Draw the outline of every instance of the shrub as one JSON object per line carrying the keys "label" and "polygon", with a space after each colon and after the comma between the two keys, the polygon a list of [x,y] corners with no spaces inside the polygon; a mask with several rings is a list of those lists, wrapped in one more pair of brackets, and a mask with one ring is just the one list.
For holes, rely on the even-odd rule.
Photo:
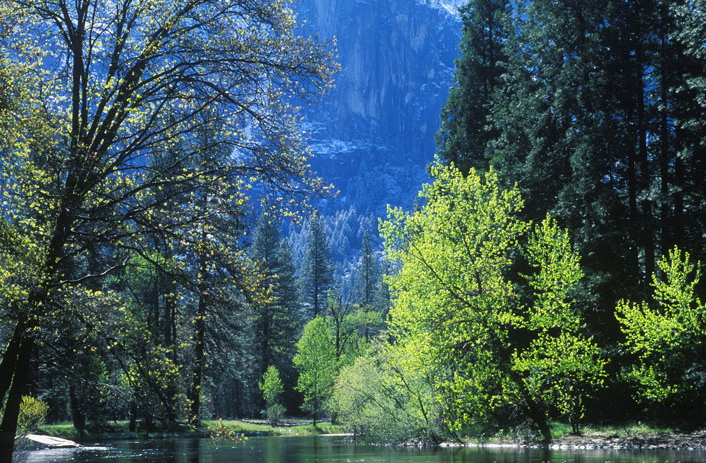
{"label": "shrub", "polygon": [[269,424],[273,426],[277,426],[283,418],[286,409],[282,404],[276,403],[266,408],[265,412],[266,418]]}
{"label": "shrub", "polygon": [[44,423],[49,409],[49,406],[41,400],[28,396],[24,396],[23,395],[18,418],[18,435],[26,435],[37,430],[38,426]]}

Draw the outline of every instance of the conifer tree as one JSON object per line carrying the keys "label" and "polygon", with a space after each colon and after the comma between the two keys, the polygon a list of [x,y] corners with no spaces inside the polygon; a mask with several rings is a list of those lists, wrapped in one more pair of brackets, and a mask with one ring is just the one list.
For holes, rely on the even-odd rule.
{"label": "conifer tree", "polygon": [[356,299],[358,304],[367,310],[373,307],[375,299],[375,293],[378,282],[380,278],[380,271],[377,258],[372,245],[370,231],[366,229],[363,236],[361,247],[361,253],[357,270]]}
{"label": "conifer tree", "polygon": [[282,238],[273,214],[265,213],[259,220],[254,234],[252,256],[263,267],[267,296],[255,310],[255,346],[258,370],[263,374],[266,366],[273,366],[277,369],[289,391],[294,387],[294,373],[291,362],[295,352],[295,343],[300,334],[302,326],[298,294],[298,280],[295,275],[294,264],[288,242]]}
{"label": "conifer tree", "polygon": [[[468,19],[484,11],[478,2],[471,2],[466,13],[462,51],[454,88],[450,95],[438,141],[440,154],[466,172],[468,168],[494,166],[505,186],[519,185],[527,204],[523,213],[527,219],[541,220],[548,211],[570,229],[584,258],[586,277],[585,302],[597,307],[592,325],[601,328],[612,340],[619,334],[611,314],[616,300],[628,294],[645,297],[657,257],[676,244],[700,258],[704,251],[693,244],[703,229],[704,125],[703,94],[703,42],[700,37],[703,3],[631,2],[591,0],[579,3],[537,0],[515,4],[506,14],[500,42],[503,48],[494,80],[477,69],[485,21]],[[478,90],[492,88],[490,99]]]}
{"label": "conifer tree", "polygon": [[491,124],[489,118],[493,95],[500,83],[499,79],[503,69],[502,64],[505,60],[506,22],[510,2],[506,0],[471,0],[459,9],[463,25],[463,32],[461,44],[461,57],[457,59],[453,85],[441,115],[442,123],[436,137],[438,153],[442,159],[452,162],[464,172],[472,168],[486,169],[489,164],[487,149],[488,142],[496,136],[497,130]]}
{"label": "conifer tree", "polygon": [[309,222],[308,228],[307,253],[304,273],[306,293],[306,301],[310,308],[310,317],[314,318],[324,314],[327,298],[327,294],[333,283],[333,267],[331,255],[331,251],[327,242],[323,219],[318,212],[315,211]]}

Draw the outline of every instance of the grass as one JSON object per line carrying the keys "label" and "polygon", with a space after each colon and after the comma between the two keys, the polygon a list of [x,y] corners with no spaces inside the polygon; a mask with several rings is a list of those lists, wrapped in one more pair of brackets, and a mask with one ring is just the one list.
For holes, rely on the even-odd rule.
{"label": "grass", "polygon": [[[278,426],[271,426],[263,420],[221,420],[220,423],[227,432],[231,432],[235,435],[292,436],[309,436],[323,434],[336,434],[346,432],[346,427],[342,425],[333,425],[328,422],[318,423],[314,427],[311,422],[303,421],[290,422],[286,425]],[[587,437],[615,436],[624,437],[632,437],[651,434],[662,434],[672,432],[673,429],[653,426],[639,421],[622,425],[604,426],[593,426],[589,425],[582,427],[581,434]],[[85,437],[96,439],[117,439],[127,437],[139,437],[143,438],[164,436],[164,433],[128,433],[128,421],[110,422],[110,428],[94,432],[88,432]],[[76,441],[80,439],[78,433],[70,422],[40,426],[41,433]],[[461,439],[465,442],[483,443],[508,440],[516,440],[521,437],[515,432],[505,430],[492,437],[479,438],[470,436]],[[571,425],[559,422],[552,422],[552,434],[555,440],[571,434]],[[202,424],[207,431],[213,434],[219,433],[219,420],[205,420]],[[184,432],[175,435],[187,435],[198,431],[188,431],[186,427]]]}
{"label": "grass", "polygon": [[[675,429],[663,427],[656,427],[639,421],[635,423],[631,423],[619,426],[605,426],[594,430],[597,432],[620,436],[623,437],[629,437],[650,434],[664,434],[674,432]],[[594,431],[588,426],[585,431],[588,434]]]}
{"label": "grass", "polygon": [[[236,433],[282,436],[303,436],[323,434],[333,434],[345,432],[344,426],[340,425],[333,425],[327,422],[319,423],[315,426],[309,423],[299,422],[296,424],[284,426],[272,426],[263,421],[222,420],[223,425]],[[210,430],[216,425],[217,421],[204,421],[204,425]]]}
{"label": "grass", "polygon": [[39,433],[61,438],[72,440],[79,440],[79,435],[73,425],[69,423],[48,424],[40,425],[38,428]]}
{"label": "grass", "polygon": [[[675,431],[675,429],[664,427],[660,427],[639,421],[635,422],[618,425],[585,425],[580,428],[580,436],[598,438],[612,436],[624,438],[636,437],[650,435],[657,435],[670,433]],[[476,436],[470,435],[461,437],[463,442],[476,444],[510,442],[529,440],[539,437],[526,427],[500,429],[494,435]],[[572,436],[572,427],[567,423],[554,420],[551,424],[551,430],[552,438],[555,440]]]}
{"label": "grass", "polygon": [[[608,436],[629,437],[642,436],[650,434],[664,434],[674,432],[673,428],[659,427],[655,426],[638,421],[633,423],[627,423],[620,425],[616,425],[594,426],[590,425],[582,426],[580,430],[581,435],[590,436]],[[570,435],[573,432],[571,426],[565,423],[557,422],[552,422],[552,434],[555,439]]]}
{"label": "grass", "polygon": [[[324,434],[333,434],[345,432],[344,425],[333,425],[327,422],[319,423],[315,426],[308,422],[302,421],[292,425],[282,426],[272,426],[263,421],[221,420],[222,425],[235,434],[283,436],[306,436]],[[164,433],[157,432],[153,433],[142,432],[129,434],[128,421],[109,422],[109,429],[103,429],[99,431],[88,431],[84,437],[114,439],[128,436],[133,437],[152,437],[164,435]],[[40,426],[39,431],[44,434],[76,441],[81,438],[72,423],[58,423]],[[216,429],[219,420],[205,420],[202,424],[207,431],[211,432]],[[190,430],[178,434],[191,434]]]}

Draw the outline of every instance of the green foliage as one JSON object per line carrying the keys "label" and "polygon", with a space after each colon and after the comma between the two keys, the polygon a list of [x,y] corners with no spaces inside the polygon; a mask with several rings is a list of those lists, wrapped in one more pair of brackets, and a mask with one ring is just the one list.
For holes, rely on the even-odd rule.
{"label": "green foliage", "polygon": [[413,438],[421,439],[427,442],[437,442],[444,434],[440,426],[439,416],[434,397],[435,393],[431,380],[414,374],[419,371],[403,368],[404,360],[401,353],[385,342],[378,340],[371,350],[363,356],[357,358],[353,364],[343,367],[336,381],[333,399],[334,407],[340,418],[358,437],[375,442],[398,443]]}
{"label": "green foliage", "polygon": [[507,326],[520,320],[515,310],[513,285],[505,278],[520,237],[529,226],[516,217],[523,203],[517,190],[502,190],[493,171],[481,176],[472,171],[465,178],[455,167],[447,167],[437,163],[431,167],[434,183],[424,186],[421,195],[427,203],[411,215],[396,209],[390,209],[388,221],[381,223],[381,234],[384,238],[387,256],[401,265],[399,273],[388,278],[394,301],[391,311],[390,330],[397,340],[397,348],[406,351],[405,368],[420,370],[413,374],[435,378],[446,411],[446,419],[450,429],[459,430],[465,425],[487,420],[502,402],[502,382],[508,376],[509,358]]}
{"label": "green foliage", "polygon": [[584,323],[571,295],[582,277],[578,253],[572,250],[568,233],[548,216],[531,234],[525,253],[529,263],[537,272],[526,277],[533,292],[533,303],[527,310],[524,326],[535,334],[527,348],[517,349],[513,356],[513,370],[520,372],[525,379],[528,391],[540,402],[544,402],[561,415],[567,417],[575,433],[579,433],[579,421],[584,417],[585,401],[591,391],[600,387],[605,376],[606,361],[602,358],[599,346],[590,338],[582,334]]}
{"label": "green foliage", "polygon": [[277,403],[268,406],[265,411],[265,415],[269,424],[273,426],[277,426],[281,421],[286,413],[286,409],[284,405]]}
{"label": "green foliage", "polygon": [[701,402],[706,392],[706,364],[704,360],[706,340],[706,307],[697,296],[695,291],[701,277],[700,265],[691,263],[689,254],[675,247],[657,263],[660,273],[653,275],[652,282],[654,305],[646,302],[636,303],[624,300],[616,306],[616,316],[621,325],[625,338],[624,347],[636,357],[636,363],[627,369],[626,376],[638,385],[638,396],[655,403],[674,402],[684,404],[692,401]]}
{"label": "green foliage", "polygon": [[265,415],[269,424],[276,426],[280,422],[284,415],[286,408],[280,402],[280,397],[284,391],[284,386],[280,378],[279,373],[276,367],[270,365],[264,373],[262,382],[259,385],[266,403]]}
{"label": "green foliage", "polygon": [[466,173],[472,168],[494,168],[504,186],[518,186],[526,203],[522,218],[539,222],[548,212],[568,228],[583,258],[585,277],[582,298],[595,306],[587,315],[590,328],[615,343],[618,330],[611,313],[619,298],[644,298],[657,258],[675,244],[700,259],[706,254],[700,240],[706,227],[703,182],[706,166],[703,161],[706,112],[706,73],[703,42],[706,5],[703,0],[676,2],[637,2],[589,0],[576,4],[543,0],[516,3],[497,0],[471,0],[462,8],[463,34],[454,82],[442,114],[442,125],[437,137],[438,153]]}
{"label": "green foliage", "polygon": [[335,296],[329,292],[326,315],[324,318],[330,330],[335,349],[337,364],[337,368],[350,364],[359,356],[363,354],[367,348],[371,332],[377,329],[383,324],[379,313],[373,310],[364,310],[353,304],[341,295]]}
{"label": "green foliage", "polygon": [[[272,193],[271,201],[282,214],[294,214],[309,192],[324,190],[308,169],[308,155],[289,101],[293,95],[306,99],[325,90],[335,69],[329,47],[298,33],[290,2],[276,0],[253,3],[176,0],[168,2],[145,0],[123,3],[119,8],[99,1],[10,1],[0,7],[2,53],[0,57],[0,127],[3,155],[0,178],[3,187],[0,259],[0,318],[7,323],[1,334],[11,333],[0,363],[0,401],[7,403],[0,427],[0,452],[10,450],[20,401],[38,350],[51,358],[55,343],[70,352],[92,376],[100,376],[83,359],[95,354],[113,379],[122,368],[133,396],[120,398],[149,423],[157,415],[172,423],[184,413],[188,395],[190,420],[197,421],[209,374],[208,349],[216,345],[223,357],[242,347],[236,328],[245,327],[242,299],[258,300],[260,276],[243,253],[243,214],[249,188]],[[242,375],[232,366],[223,377]],[[249,386],[255,396],[256,377]],[[81,414],[77,404],[71,414]]]}
{"label": "green foliage", "polygon": [[28,396],[23,396],[22,399],[18,421],[19,435],[26,435],[36,431],[40,425],[44,424],[49,410],[49,405],[38,399]]}
{"label": "green foliage", "polygon": [[489,164],[488,143],[497,135],[497,131],[489,121],[494,93],[499,84],[503,68],[502,64],[506,59],[503,43],[507,40],[508,34],[505,29],[510,2],[506,0],[470,0],[459,9],[463,23],[463,33],[460,47],[462,56],[456,61],[456,71],[454,75],[454,82],[441,115],[442,123],[436,137],[440,158],[453,163],[465,173],[472,169],[487,169]]}
{"label": "green foliage", "polygon": [[210,429],[211,439],[216,443],[225,442],[232,446],[246,441],[248,439],[243,434],[239,434],[233,429],[227,426],[220,418]]}
{"label": "green foliage", "polygon": [[[584,400],[591,390],[601,384],[605,363],[596,344],[582,333],[584,323],[572,296],[582,275],[578,255],[572,250],[567,231],[560,228],[549,216],[531,231],[526,245],[521,244],[531,226],[518,218],[523,203],[517,189],[502,190],[493,169],[481,176],[472,171],[465,178],[455,167],[436,164],[431,167],[434,183],[423,187],[421,196],[427,201],[421,209],[410,214],[392,208],[389,220],[381,224],[387,255],[401,264],[399,272],[388,278],[394,297],[390,326],[406,375],[430,378],[443,421],[453,433],[469,426],[486,427],[509,409],[520,408],[546,439],[550,439],[548,417],[556,413],[567,416],[578,431],[578,423],[583,414]],[[521,295],[521,276],[513,274],[519,255],[524,255],[533,272],[525,276],[530,293],[525,302]]]}
{"label": "green foliage", "polygon": [[269,209],[260,217],[254,236],[250,254],[261,269],[263,279],[260,284],[263,289],[263,295],[255,305],[252,334],[254,342],[253,351],[258,367],[258,375],[262,375],[269,364],[277,368],[284,384],[285,395],[281,400],[291,407],[295,406],[292,393],[296,380],[296,373],[292,364],[292,359],[295,354],[295,344],[302,328],[299,279],[295,275],[294,263],[291,250],[286,240],[282,238],[276,223],[278,217]]}
{"label": "green foliage", "polygon": [[361,249],[361,253],[358,264],[358,271],[356,276],[355,295],[357,301],[360,306],[367,309],[372,308],[375,302],[375,295],[379,281],[381,277],[378,260],[372,245],[370,232],[366,229],[363,235]]}
{"label": "green foliage", "polygon": [[299,379],[296,387],[304,396],[303,409],[312,413],[315,425],[317,419],[327,410],[328,402],[332,392],[337,365],[336,351],[328,325],[323,317],[316,317],[305,325],[301,338],[297,343],[297,353],[292,361],[299,372]]}

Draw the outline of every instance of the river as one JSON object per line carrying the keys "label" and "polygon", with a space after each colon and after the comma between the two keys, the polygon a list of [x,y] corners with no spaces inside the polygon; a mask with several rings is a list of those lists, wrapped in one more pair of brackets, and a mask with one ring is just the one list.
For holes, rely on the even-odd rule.
{"label": "river", "polygon": [[62,463],[68,462],[77,463],[99,462],[107,463],[150,462],[155,463],[222,463],[230,462],[267,463],[302,463],[306,462],[337,463],[371,463],[375,462],[402,463],[678,463],[706,463],[706,453],[698,451],[675,452],[668,451],[548,451],[525,449],[473,448],[405,449],[353,444],[345,438],[326,436],[312,437],[250,437],[244,442],[234,445],[222,442],[215,443],[207,439],[172,439],[121,441],[91,444],[79,449],[66,449],[27,451],[16,453],[15,463],[41,462]]}

